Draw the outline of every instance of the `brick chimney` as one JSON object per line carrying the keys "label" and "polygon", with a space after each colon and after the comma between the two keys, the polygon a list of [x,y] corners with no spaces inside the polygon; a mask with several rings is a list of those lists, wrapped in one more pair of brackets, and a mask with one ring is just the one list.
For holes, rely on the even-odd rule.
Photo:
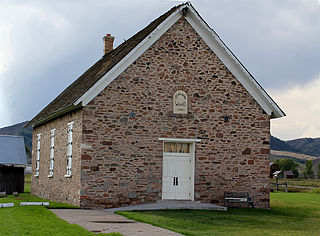
{"label": "brick chimney", "polygon": [[114,38],[115,37],[111,36],[111,34],[105,34],[107,35],[103,37],[104,47],[104,54],[106,54],[111,51],[113,50],[113,44]]}

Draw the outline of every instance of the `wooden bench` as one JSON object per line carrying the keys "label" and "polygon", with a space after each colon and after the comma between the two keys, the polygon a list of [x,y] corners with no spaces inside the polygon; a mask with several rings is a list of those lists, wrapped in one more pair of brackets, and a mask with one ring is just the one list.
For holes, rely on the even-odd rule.
{"label": "wooden bench", "polygon": [[254,208],[254,202],[249,195],[249,193],[247,192],[224,192],[224,205],[226,206],[230,203],[243,203],[248,204],[249,207],[251,205],[252,208]]}

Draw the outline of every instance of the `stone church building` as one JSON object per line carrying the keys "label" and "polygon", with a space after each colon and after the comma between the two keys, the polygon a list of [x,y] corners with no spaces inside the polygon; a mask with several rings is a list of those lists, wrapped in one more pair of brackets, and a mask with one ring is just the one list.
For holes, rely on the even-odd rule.
{"label": "stone church building", "polygon": [[248,191],[255,202],[255,207],[268,208],[270,200],[269,193],[270,119],[285,116],[283,112],[216,34],[200,16],[190,3],[184,3],[173,8],[152,22],[148,26],[114,49],[112,35],[104,36],[105,55],[77,79],[35,117],[30,122],[33,128],[32,194],[52,200],[70,203],[85,208],[107,208],[155,202],[159,200],[187,200],[208,203],[223,204],[224,191]]}

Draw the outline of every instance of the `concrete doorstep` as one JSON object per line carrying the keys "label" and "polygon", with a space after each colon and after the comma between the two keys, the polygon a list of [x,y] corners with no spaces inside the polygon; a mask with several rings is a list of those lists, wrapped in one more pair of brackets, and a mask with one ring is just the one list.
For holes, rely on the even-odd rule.
{"label": "concrete doorstep", "polygon": [[52,209],[50,210],[60,218],[72,224],[77,224],[81,226],[89,231],[96,233],[106,233],[117,232],[122,234],[126,236],[164,236],[177,236],[182,235],[159,227],[158,227],[147,224],[134,221],[113,213],[99,210],[93,210],[71,209]]}
{"label": "concrete doorstep", "polygon": [[159,210],[178,209],[182,209],[203,210],[210,210],[227,211],[227,207],[215,205],[216,204],[202,203],[199,201],[195,201],[173,200],[162,200],[155,203],[145,204],[132,206],[116,208],[105,209],[104,211],[111,212],[118,211],[122,211],[143,210]]}

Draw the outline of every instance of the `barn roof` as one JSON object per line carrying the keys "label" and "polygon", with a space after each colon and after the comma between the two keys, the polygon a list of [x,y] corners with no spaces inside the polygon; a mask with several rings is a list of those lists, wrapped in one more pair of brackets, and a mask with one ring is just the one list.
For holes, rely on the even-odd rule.
{"label": "barn roof", "polygon": [[280,108],[272,99],[218,36],[215,31],[211,29],[189,2],[174,7],[164,14],[152,22],[146,27],[113,50],[106,54],[82,75],[76,80],[48,105],[30,121],[27,125],[37,126],[61,115],[86,105],[88,103],[107,86],[122,72],[154,43],[158,39],[176,22],[183,16],[214,52],[252,96],[263,109],[272,118],[276,118],[286,116]]}
{"label": "barn roof", "polygon": [[292,176],[295,174],[291,171],[284,171],[284,175],[287,176]]}
{"label": "barn roof", "polygon": [[24,138],[22,136],[18,136],[0,135],[0,165],[6,164],[7,165],[25,165],[27,162],[27,158],[25,148]]}

